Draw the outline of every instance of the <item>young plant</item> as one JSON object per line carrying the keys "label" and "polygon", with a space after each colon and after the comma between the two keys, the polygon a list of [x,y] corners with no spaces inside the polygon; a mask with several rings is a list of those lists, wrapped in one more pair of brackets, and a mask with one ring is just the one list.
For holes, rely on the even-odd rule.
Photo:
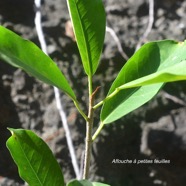
{"label": "young plant", "polygon": [[[104,126],[113,122],[124,116],[147,102],[156,95],[166,82],[172,82],[186,79],[186,42],[178,42],[169,40],[150,42],[142,46],[127,62],[121,70],[112,84],[106,97],[100,102],[95,105],[94,100],[97,89],[93,90],[93,77],[98,67],[103,45],[105,32],[106,22],[105,14],[102,0],[67,0],[69,11],[73,25],[74,31],[84,70],[87,76],[89,97],[89,105],[88,114],[81,109],[75,94],[70,85],[65,77],[53,61],[39,49],[36,45],[29,41],[23,39],[14,33],[0,25],[0,58],[10,64],[25,71],[36,78],[50,85],[55,86],[65,92],[72,100],[80,113],[85,120],[86,124],[86,138],[83,180],[71,180],[66,186],[109,186],[106,184],[88,181],[91,156],[91,148],[92,144],[99,134]],[[37,136],[31,130],[17,129],[9,129],[13,135],[7,140],[7,146],[12,156],[18,167],[20,176],[24,180],[31,186],[65,186],[64,182],[63,175],[58,164],[51,151],[42,139]],[[94,111],[101,106],[100,120],[100,124],[95,133],[92,132],[94,115]]]}

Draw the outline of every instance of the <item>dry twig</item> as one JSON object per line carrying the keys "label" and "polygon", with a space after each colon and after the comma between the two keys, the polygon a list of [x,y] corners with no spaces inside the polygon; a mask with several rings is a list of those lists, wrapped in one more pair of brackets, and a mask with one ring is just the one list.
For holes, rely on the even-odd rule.
{"label": "dry twig", "polygon": [[[80,179],[80,172],[79,167],[77,161],[77,157],[76,157],[74,148],[71,136],[69,127],[68,126],[66,114],[63,108],[63,106],[60,97],[60,92],[58,88],[54,87],[54,92],[56,101],[57,109],[58,109],[65,132],[67,143],[71,158],[73,167],[76,175],[77,180],[78,179]],[[35,20],[35,24],[38,36],[41,46],[42,50],[47,54],[47,47],[43,32],[41,24],[41,14],[40,10],[41,4],[41,0],[35,0],[36,12]]]}
{"label": "dry twig", "polygon": [[146,40],[150,32],[151,32],[154,21],[154,0],[149,0],[149,19],[148,23],[147,28],[142,36],[139,40],[138,44],[137,42],[136,51],[137,51],[145,40]]}
{"label": "dry twig", "polygon": [[165,98],[166,98],[173,101],[174,103],[184,106],[186,106],[186,103],[182,100],[179,98],[164,91],[163,91]]}
{"label": "dry twig", "polygon": [[113,29],[107,26],[106,27],[106,32],[110,33],[110,34],[113,38],[117,45],[118,49],[118,50],[122,56],[125,60],[128,60],[129,58],[125,52],[123,50],[120,42],[118,37]]}

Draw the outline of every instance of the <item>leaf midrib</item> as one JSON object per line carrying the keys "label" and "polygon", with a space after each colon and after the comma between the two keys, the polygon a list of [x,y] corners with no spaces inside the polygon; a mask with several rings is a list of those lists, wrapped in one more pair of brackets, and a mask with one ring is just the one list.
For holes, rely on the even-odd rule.
{"label": "leaf midrib", "polygon": [[[32,167],[30,162],[22,147],[20,142],[19,141],[18,139],[18,143],[20,147],[20,148],[22,151],[27,161],[33,172],[35,176],[39,182],[40,185],[43,186],[42,182],[37,175],[37,174],[33,167]],[[33,151],[33,153],[34,153],[34,152]]]}
{"label": "leaf midrib", "polygon": [[[83,23],[82,25],[81,17],[79,12],[78,5],[76,6],[75,6],[78,16],[79,24],[80,22],[81,31],[83,34],[83,39],[86,46],[86,52],[88,59],[88,65],[90,70],[89,74],[90,73],[89,75],[92,75],[92,70],[93,72],[92,66],[90,62],[90,51],[88,51],[89,46],[88,48],[88,41],[87,43],[88,38],[87,38],[85,33],[84,35],[84,30],[86,30],[84,27]],[[74,4],[76,5],[76,3]]]}
{"label": "leaf midrib", "polygon": [[[121,101],[119,105],[118,103],[118,106],[113,109],[112,112],[111,111],[109,115],[107,115],[107,118],[106,116],[104,120],[102,120],[103,125],[104,123],[105,125],[104,121],[106,121],[110,116],[111,118],[112,113],[116,111],[114,110],[118,110],[117,109],[121,104],[127,100],[128,100],[129,97],[139,89],[142,87],[135,87],[137,88],[133,88],[135,89],[128,95],[127,96],[122,102]],[[117,92],[120,93],[120,92],[121,91]],[[121,88],[121,90],[122,90],[122,89]]]}

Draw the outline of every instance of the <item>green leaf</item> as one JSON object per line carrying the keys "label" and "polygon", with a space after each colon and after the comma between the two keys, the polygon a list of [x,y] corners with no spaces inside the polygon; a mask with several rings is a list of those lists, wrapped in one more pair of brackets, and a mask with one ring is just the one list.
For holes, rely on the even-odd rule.
{"label": "green leaf", "polygon": [[141,47],[128,61],[121,70],[111,87],[109,91],[108,95],[104,101],[104,104],[101,113],[101,118],[102,124],[107,124],[112,122],[118,119],[139,107],[154,97],[161,88],[165,82],[169,82],[181,80],[186,80],[186,42],[178,42],[170,40],[166,40],[164,41],[150,42]]}
{"label": "green leaf", "polygon": [[104,40],[106,24],[106,18],[102,0],[68,0],[68,6],[71,18],[73,25],[74,31],[81,57],[84,69],[87,75],[88,75],[92,76],[95,72],[98,66],[99,60],[102,50]]}
{"label": "green leaf", "polygon": [[95,182],[91,182],[87,180],[79,180],[81,181],[77,180],[73,180],[71,181],[66,185],[69,186],[111,186],[106,184]]}
{"label": "green leaf", "polygon": [[92,186],[109,186],[111,185],[101,183],[95,182],[91,183],[94,185]]}
{"label": "green leaf", "polygon": [[16,129],[8,129],[11,131],[12,135],[8,140],[7,142],[7,146],[14,160],[18,167],[20,176],[24,180],[31,186],[64,186],[63,173],[62,175],[61,169],[59,165],[53,155],[51,151],[44,141],[31,131],[30,130]]}
{"label": "green leaf", "polygon": [[9,30],[1,26],[0,27],[0,59],[1,59],[10,64],[18,68],[20,68],[24,70],[28,73],[42,81],[46,83],[57,87],[62,90],[67,94],[74,100],[76,99],[75,95],[68,82],[57,66],[52,60],[52,59],[43,52],[33,43],[29,41],[23,39],[16,34]]}

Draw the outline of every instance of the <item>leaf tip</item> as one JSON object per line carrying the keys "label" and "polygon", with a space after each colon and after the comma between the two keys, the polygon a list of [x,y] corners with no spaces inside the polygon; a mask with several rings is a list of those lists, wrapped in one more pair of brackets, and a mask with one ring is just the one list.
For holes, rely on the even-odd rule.
{"label": "leaf tip", "polygon": [[184,45],[184,44],[186,41],[185,39],[185,42],[179,41],[178,44],[180,45]]}
{"label": "leaf tip", "polygon": [[7,127],[8,130],[10,131],[11,135],[15,135],[14,134],[15,129]]}

